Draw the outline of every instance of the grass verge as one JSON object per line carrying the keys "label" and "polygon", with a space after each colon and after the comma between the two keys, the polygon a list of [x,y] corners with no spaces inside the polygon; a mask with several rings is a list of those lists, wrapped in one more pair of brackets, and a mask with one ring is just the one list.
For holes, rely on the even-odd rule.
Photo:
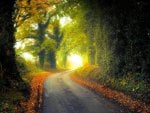
{"label": "grass verge", "polygon": [[[147,86],[142,82],[135,84],[135,82],[130,83],[131,80],[128,78],[126,79],[122,77],[123,78],[119,78],[115,79],[114,77],[102,76],[100,71],[99,67],[95,66],[89,66],[91,65],[80,68],[73,73],[71,77],[74,81],[89,88],[90,88],[99,93],[110,99],[112,99],[120,103],[125,106],[127,106],[132,110],[137,112],[146,113],[150,112],[150,106],[147,101],[147,104],[144,102],[134,98],[134,96],[138,96],[141,97],[146,96],[145,98],[149,99],[148,98],[148,96],[144,93],[147,92],[148,92]],[[132,90],[133,89],[138,86],[138,89]],[[123,80],[126,83],[122,83]],[[139,87],[139,83],[141,86],[143,87]],[[133,97],[132,92],[134,95]],[[145,90],[147,91],[142,91]],[[132,80],[133,82],[133,79]],[[142,89],[143,88],[145,89]],[[137,94],[134,94],[135,93]]]}

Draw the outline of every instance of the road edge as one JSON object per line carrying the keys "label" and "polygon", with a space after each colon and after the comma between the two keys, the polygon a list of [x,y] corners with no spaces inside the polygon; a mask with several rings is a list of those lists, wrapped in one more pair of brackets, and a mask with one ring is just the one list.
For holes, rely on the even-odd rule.
{"label": "road edge", "polygon": [[148,105],[140,101],[134,100],[129,96],[125,95],[124,93],[113,90],[99,83],[93,82],[88,81],[77,76],[73,73],[72,72],[70,76],[73,81],[81,85],[91,89],[95,91],[96,93],[101,94],[105,97],[115,101],[125,106],[126,106],[133,111],[135,111],[141,113],[149,113],[150,111],[150,105]]}

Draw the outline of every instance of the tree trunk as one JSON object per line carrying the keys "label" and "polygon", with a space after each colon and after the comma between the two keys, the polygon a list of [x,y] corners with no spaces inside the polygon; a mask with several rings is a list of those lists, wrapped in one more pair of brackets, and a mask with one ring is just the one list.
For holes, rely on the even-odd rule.
{"label": "tree trunk", "polygon": [[15,52],[13,47],[14,45],[15,40],[14,33],[14,25],[12,17],[13,13],[15,0],[2,0],[0,3],[0,62],[1,68],[3,72],[2,79],[7,82],[6,83],[11,85],[11,81],[15,80],[16,81],[20,81],[21,79],[21,78],[17,69],[15,58]]}
{"label": "tree trunk", "polygon": [[41,50],[39,54],[39,60],[40,66],[43,70],[44,66],[45,56],[45,50]]}
{"label": "tree trunk", "polygon": [[48,54],[48,58],[50,63],[50,68],[52,69],[56,69],[56,57],[55,59],[56,56],[54,51],[52,51]]}

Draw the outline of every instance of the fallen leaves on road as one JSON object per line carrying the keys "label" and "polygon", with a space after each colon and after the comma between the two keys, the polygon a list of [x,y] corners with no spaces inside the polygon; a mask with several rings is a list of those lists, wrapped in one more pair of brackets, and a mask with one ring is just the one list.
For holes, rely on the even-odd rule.
{"label": "fallen leaves on road", "polygon": [[122,105],[127,106],[132,110],[142,113],[150,113],[150,105],[146,105],[146,104],[139,101],[134,100],[130,97],[120,92],[118,92],[109,88],[105,86],[94,82],[90,82],[82,79],[73,74],[71,76],[72,80],[73,80],[78,83],[87,87],[97,92],[98,93],[99,93],[110,99],[112,99],[120,103],[120,104],[124,104]]}
{"label": "fallen leaves on road", "polygon": [[51,75],[53,73],[49,72],[43,72],[41,73],[36,74],[32,80],[30,85],[31,87],[31,93],[28,101],[26,102],[22,102],[21,105],[22,106],[24,110],[23,112],[28,113],[40,113],[41,111],[40,107],[41,108],[42,97],[43,89],[43,83],[47,76]]}

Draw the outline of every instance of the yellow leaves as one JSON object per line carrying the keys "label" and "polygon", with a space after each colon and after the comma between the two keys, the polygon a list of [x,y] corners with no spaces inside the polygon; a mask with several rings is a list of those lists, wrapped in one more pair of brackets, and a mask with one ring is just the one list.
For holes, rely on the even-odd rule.
{"label": "yellow leaves", "polygon": [[28,4],[27,0],[16,0],[16,5],[20,7],[18,8],[22,7],[22,8],[28,5]]}
{"label": "yellow leaves", "polygon": [[17,0],[16,3],[16,21],[17,25],[15,26],[18,26],[24,22],[26,20],[32,17],[35,17],[36,22],[39,22],[41,20],[41,16],[43,16],[47,13],[49,13],[54,12],[52,11],[56,8],[54,6],[60,3],[62,1],[60,0],[30,0],[30,2],[29,2],[26,0]]}

